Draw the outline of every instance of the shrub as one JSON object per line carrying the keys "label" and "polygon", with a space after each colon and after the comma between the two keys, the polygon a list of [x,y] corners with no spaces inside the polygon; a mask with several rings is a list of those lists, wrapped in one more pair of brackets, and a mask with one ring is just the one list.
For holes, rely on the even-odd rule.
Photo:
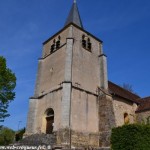
{"label": "shrub", "polygon": [[15,140],[18,141],[22,139],[25,132],[25,128],[24,128],[20,130],[16,133],[15,138]]}
{"label": "shrub", "polygon": [[111,142],[111,146],[112,150],[150,150],[150,125],[143,125],[133,124],[131,125],[125,125],[121,127],[114,128],[112,129]]}
{"label": "shrub", "polygon": [[2,129],[0,131],[0,145],[8,145],[12,143],[14,141],[15,133],[13,130],[6,127],[2,127]]}

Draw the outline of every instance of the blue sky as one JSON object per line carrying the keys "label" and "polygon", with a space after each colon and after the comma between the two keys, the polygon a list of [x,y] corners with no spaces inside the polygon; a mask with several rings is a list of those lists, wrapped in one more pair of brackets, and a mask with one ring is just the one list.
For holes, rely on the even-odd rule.
{"label": "blue sky", "polygon": [[[42,43],[58,31],[63,28],[66,19],[72,4],[72,0],[0,0],[0,55],[4,56],[7,60],[7,64],[15,73],[17,78],[16,97],[14,101],[10,104],[9,111],[11,116],[5,120],[4,125],[16,130],[18,129],[26,126],[26,122],[28,107],[28,101],[29,97],[33,96],[34,89],[37,69],[38,58],[41,57],[42,49]],[[150,96],[150,20],[150,1],[148,0],[107,0],[77,0],[80,13],[83,23],[85,29],[104,41],[104,51],[108,57],[108,75],[110,80],[120,85],[124,83],[128,83],[132,85],[135,92],[139,94],[141,97]]]}

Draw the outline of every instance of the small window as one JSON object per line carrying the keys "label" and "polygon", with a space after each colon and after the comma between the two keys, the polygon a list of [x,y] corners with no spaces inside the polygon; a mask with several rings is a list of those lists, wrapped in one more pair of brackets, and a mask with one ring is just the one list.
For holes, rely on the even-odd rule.
{"label": "small window", "polygon": [[55,50],[55,44],[51,45],[51,52],[52,54]]}
{"label": "small window", "polygon": [[82,47],[85,48],[86,48],[86,40],[83,39],[82,42]]}
{"label": "small window", "polygon": [[124,124],[129,124],[130,122],[129,116],[128,113],[124,113]]}
{"label": "small window", "polygon": [[59,39],[56,43],[56,48],[57,50],[60,46],[60,42]]}
{"label": "small window", "polygon": [[82,47],[91,52],[92,47],[92,43],[90,42],[90,38],[85,38],[85,35],[83,35],[82,38]]}
{"label": "small window", "polygon": [[58,40],[61,40],[61,38],[62,37],[58,36]]}
{"label": "small window", "polygon": [[91,43],[88,43],[88,50],[92,51],[91,50]]}
{"label": "small window", "polygon": [[52,44],[50,49],[50,53],[52,53],[58,49],[60,48],[61,44],[60,39],[61,41],[61,37],[59,35],[56,41],[54,38],[53,43],[54,44]]}
{"label": "small window", "polygon": [[82,35],[82,39],[84,40],[85,39],[85,35]]}

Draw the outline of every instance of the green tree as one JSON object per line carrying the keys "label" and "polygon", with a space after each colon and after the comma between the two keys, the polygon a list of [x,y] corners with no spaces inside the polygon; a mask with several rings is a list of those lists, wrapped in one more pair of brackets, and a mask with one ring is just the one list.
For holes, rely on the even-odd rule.
{"label": "green tree", "polygon": [[10,102],[15,98],[15,94],[14,89],[16,85],[16,78],[14,73],[8,68],[7,69],[6,60],[4,57],[0,56],[0,122],[3,122],[5,118],[9,116],[8,112],[7,110]]}
{"label": "green tree", "polygon": [[15,138],[15,132],[13,130],[6,127],[2,127],[2,129],[0,131],[0,145],[8,145],[12,143],[13,143],[13,142]]}

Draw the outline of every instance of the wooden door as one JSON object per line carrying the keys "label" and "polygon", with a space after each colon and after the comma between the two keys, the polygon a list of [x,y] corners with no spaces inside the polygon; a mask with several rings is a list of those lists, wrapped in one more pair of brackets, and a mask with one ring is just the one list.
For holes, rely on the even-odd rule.
{"label": "wooden door", "polygon": [[46,134],[52,134],[53,130],[54,116],[50,117],[46,117],[47,124],[46,125]]}

